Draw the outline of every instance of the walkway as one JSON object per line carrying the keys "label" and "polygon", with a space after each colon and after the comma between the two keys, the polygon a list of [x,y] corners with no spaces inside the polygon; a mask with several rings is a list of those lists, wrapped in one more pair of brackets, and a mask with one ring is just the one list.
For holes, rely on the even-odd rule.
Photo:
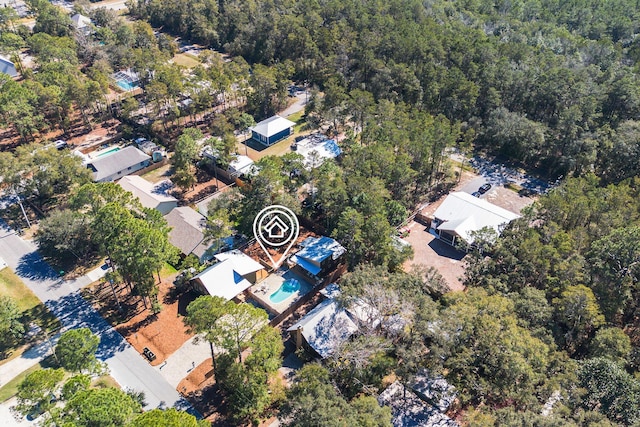
{"label": "walkway", "polygon": [[144,392],[147,409],[158,407],[175,407],[179,409],[192,410],[191,406],[177,392],[136,350],[127,343],[125,339],[106,322],[92,306],[81,297],[79,290],[91,282],[96,273],[83,276],[72,281],[61,280],[47,263],[40,256],[35,245],[22,239],[2,221],[0,221],[0,255],[21,279],[60,320],[65,328],[88,327],[102,339],[97,353],[98,358],[107,363],[111,375],[123,388]]}

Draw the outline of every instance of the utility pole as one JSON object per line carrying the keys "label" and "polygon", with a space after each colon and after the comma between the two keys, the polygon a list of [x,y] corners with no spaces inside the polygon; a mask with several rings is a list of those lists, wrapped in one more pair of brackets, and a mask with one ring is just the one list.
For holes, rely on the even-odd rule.
{"label": "utility pole", "polygon": [[31,228],[31,225],[25,210],[21,200],[20,197],[14,187],[13,189],[14,193],[17,198],[23,214],[29,228]]}

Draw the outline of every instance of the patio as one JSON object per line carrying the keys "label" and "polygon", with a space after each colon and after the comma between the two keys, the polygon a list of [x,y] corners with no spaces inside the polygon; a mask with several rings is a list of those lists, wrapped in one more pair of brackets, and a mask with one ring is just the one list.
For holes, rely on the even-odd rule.
{"label": "patio", "polygon": [[[276,314],[280,314],[313,289],[313,286],[301,276],[296,274],[290,270],[280,269],[274,273],[270,274],[267,278],[248,289],[251,298],[270,311]],[[283,283],[293,279],[297,280],[299,284],[299,289],[294,291],[283,290]],[[278,299],[272,299],[273,295],[280,290],[279,297],[286,297],[278,303]],[[287,297],[286,293],[291,293]]]}

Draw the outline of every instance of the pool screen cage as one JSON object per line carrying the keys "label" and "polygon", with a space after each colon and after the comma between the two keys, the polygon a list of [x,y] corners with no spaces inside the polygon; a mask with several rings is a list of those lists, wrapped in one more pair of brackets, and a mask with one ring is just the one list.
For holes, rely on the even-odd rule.
{"label": "pool screen cage", "polygon": [[111,76],[115,83],[122,82],[127,84],[127,86],[131,87],[139,82],[139,78],[137,74],[130,69],[126,69],[128,70],[123,70],[113,73]]}

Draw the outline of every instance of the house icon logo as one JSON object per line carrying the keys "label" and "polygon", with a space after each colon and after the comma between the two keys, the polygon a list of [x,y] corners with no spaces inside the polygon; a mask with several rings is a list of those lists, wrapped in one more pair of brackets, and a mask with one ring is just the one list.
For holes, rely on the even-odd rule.
{"label": "house icon logo", "polygon": [[290,228],[279,215],[276,215],[271,218],[266,225],[263,226],[263,229],[266,234],[266,238],[270,239],[274,239],[278,240],[283,239],[287,236],[287,233]]}

